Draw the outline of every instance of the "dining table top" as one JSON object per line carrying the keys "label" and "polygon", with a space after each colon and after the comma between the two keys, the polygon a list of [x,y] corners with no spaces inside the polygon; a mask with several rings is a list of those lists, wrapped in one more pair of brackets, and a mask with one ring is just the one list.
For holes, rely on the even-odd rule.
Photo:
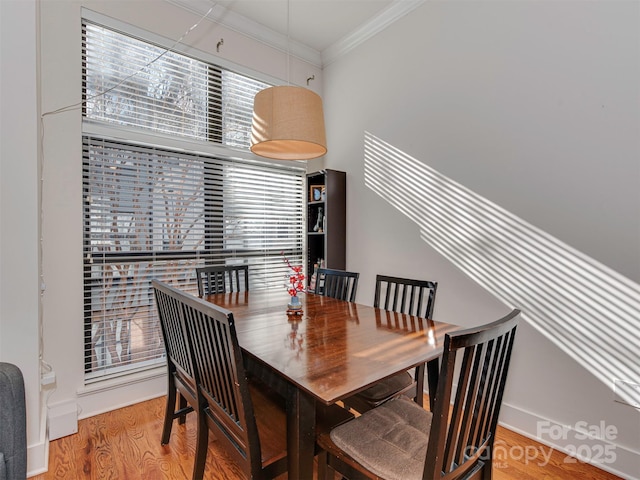
{"label": "dining table top", "polygon": [[206,300],[232,312],[239,343],[244,351],[277,374],[326,405],[330,405],[388,377],[439,357],[443,352],[444,335],[460,328],[456,325],[412,316],[314,294],[299,294],[303,309],[297,314],[287,314],[288,294],[277,290],[256,291],[214,294],[205,296]]}

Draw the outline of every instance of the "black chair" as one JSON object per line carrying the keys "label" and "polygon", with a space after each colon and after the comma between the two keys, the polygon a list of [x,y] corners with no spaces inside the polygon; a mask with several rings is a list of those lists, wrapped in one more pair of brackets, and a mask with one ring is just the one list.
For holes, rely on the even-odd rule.
{"label": "black chair", "polygon": [[250,388],[236,334],[234,321],[232,313],[194,296],[154,280],[153,284],[157,294],[175,307],[181,320],[187,338],[189,357],[197,387],[195,408],[198,420],[195,460],[192,478],[196,480],[203,478],[208,447],[208,431],[212,431],[219,443],[241,469],[248,478],[264,479],[272,478],[285,472],[287,467],[286,442],[286,421],[283,398],[264,388]]}
{"label": "black chair", "polygon": [[180,424],[184,424],[188,413],[192,412],[197,403],[196,392],[196,383],[189,357],[187,339],[183,324],[182,306],[178,299],[171,295],[171,290],[160,282],[154,279],[152,285],[156,302],[167,359],[168,381],[168,389],[165,415],[161,440],[162,445],[168,444],[174,419],[178,418]]}
{"label": "black chair", "polygon": [[318,268],[316,272],[316,285],[314,293],[351,302],[355,301],[359,276],[359,273],[333,269]]}
{"label": "black chair", "polygon": [[[364,478],[387,479],[490,479],[492,475],[492,453],[498,419],[520,311],[515,310],[494,323],[446,334],[443,358],[433,415],[405,397],[395,398],[334,429],[330,433],[318,436],[318,442],[323,451],[318,460],[319,479],[333,478],[333,469],[352,480]],[[456,370],[456,358],[461,358],[460,369]]]}
{"label": "black chair", "polygon": [[437,282],[410,279],[381,275],[377,275],[374,299],[374,307],[415,316],[425,318],[432,318],[437,287]]}
{"label": "black chair", "polygon": [[231,266],[209,266],[196,268],[198,291],[200,297],[211,294],[232,292],[249,291],[249,278],[247,265],[233,265]]}
{"label": "black chair", "polygon": [[[377,274],[373,307],[382,308],[386,310],[428,319],[432,319],[437,287],[437,282],[410,279],[381,275]],[[361,413],[376,407],[396,396],[414,391],[413,396],[419,405],[423,406],[423,397],[425,365],[416,366],[413,377],[407,372],[395,375],[380,382],[355,395],[344,400],[345,405]],[[438,379],[437,362],[433,362],[437,371],[429,371],[429,378]]]}

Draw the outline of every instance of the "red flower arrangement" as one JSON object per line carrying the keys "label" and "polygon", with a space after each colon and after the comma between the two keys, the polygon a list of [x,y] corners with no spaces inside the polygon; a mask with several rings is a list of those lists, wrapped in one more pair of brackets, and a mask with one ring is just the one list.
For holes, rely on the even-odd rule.
{"label": "red flower arrangement", "polygon": [[289,283],[287,286],[287,290],[291,297],[297,297],[298,292],[304,291],[305,287],[304,282],[305,276],[302,272],[302,266],[293,266],[289,261],[283,253],[284,260],[287,265],[292,271],[293,273],[289,274]]}

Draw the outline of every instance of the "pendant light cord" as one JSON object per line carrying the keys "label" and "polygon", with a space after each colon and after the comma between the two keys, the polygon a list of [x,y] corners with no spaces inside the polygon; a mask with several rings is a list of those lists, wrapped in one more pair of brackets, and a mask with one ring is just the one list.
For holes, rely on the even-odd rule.
{"label": "pendant light cord", "polygon": [[287,34],[286,39],[286,71],[287,85],[290,86],[290,0],[287,0],[286,9],[286,30]]}

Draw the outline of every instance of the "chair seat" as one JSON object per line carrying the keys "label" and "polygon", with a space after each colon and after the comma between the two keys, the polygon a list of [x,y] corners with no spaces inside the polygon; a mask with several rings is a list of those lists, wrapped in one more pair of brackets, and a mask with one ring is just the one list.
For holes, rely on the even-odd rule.
{"label": "chair seat", "polygon": [[406,371],[383,380],[356,394],[369,403],[378,403],[409,388],[413,385],[414,381],[411,375]]}
{"label": "chair seat", "polygon": [[[332,443],[370,471],[382,478],[390,480],[422,480],[424,464],[432,418],[432,414],[407,398],[397,397],[332,430],[329,436]],[[327,439],[324,435],[321,446]],[[334,446],[325,446],[330,450]]]}

